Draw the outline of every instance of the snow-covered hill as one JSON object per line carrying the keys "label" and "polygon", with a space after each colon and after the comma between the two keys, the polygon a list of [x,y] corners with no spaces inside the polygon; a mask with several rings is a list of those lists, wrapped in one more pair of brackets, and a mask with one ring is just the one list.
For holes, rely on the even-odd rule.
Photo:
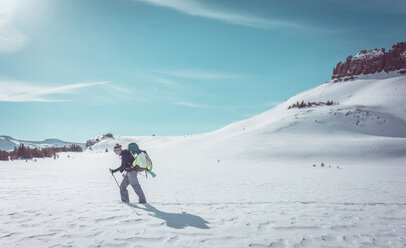
{"label": "snow-covered hill", "polygon": [[[136,140],[142,147],[157,153],[166,153],[180,158],[182,153],[192,153],[199,157],[216,160],[238,158],[252,160],[301,158],[320,159],[327,158],[351,159],[362,156],[366,159],[406,156],[406,101],[404,97],[406,90],[406,76],[396,72],[380,73],[372,75],[366,75],[356,80],[336,83],[329,82],[294,96],[285,102],[266,112],[245,120],[237,122],[215,131],[208,133],[178,137],[118,137],[100,142],[93,147],[95,151],[113,148],[115,142],[125,145]],[[334,105],[324,105],[301,108],[287,108],[297,102],[326,102],[330,100],[334,101]]]}
{"label": "snow-covered hill", "polygon": [[24,146],[28,146],[32,148],[36,148],[55,147],[64,147],[64,146],[68,147],[73,144],[79,145],[83,147],[84,147],[84,144],[78,143],[67,142],[57,139],[46,139],[42,141],[36,141],[18,140],[11,137],[2,135],[1,137],[0,135],[0,150],[6,151],[10,151],[24,143]]}

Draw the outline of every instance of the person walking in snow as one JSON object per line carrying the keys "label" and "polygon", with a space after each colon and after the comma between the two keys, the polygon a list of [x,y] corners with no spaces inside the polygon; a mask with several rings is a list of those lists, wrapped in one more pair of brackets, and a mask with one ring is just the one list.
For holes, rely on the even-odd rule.
{"label": "person walking in snow", "polygon": [[112,174],[118,171],[124,172],[123,176],[124,176],[122,183],[121,181],[120,190],[121,200],[124,202],[129,203],[129,196],[127,188],[130,183],[139,198],[139,203],[146,203],[146,199],[143,191],[140,185],[137,177],[138,173],[135,168],[131,168],[131,164],[133,163],[134,159],[129,150],[122,150],[122,146],[117,143],[114,147],[114,151],[117,155],[121,156],[121,166],[118,168],[113,170],[110,168],[109,170]]}

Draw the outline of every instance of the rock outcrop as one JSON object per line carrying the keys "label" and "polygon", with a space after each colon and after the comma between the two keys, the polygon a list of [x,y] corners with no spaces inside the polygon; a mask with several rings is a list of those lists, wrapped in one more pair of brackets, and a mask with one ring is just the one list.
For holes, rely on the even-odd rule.
{"label": "rock outcrop", "polygon": [[406,42],[400,42],[394,44],[390,50],[386,53],[384,48],[378,49],[367,50],[363,50],[358,53],[354,56],[348,56],[345,62],[339,62],[333,70],[333,74],[331,78],[333,82],[348,81],[357,78],[358,75],[364,75],[378,73],[384,71],[384,72],[399,71],[399,73],[406,74]]}

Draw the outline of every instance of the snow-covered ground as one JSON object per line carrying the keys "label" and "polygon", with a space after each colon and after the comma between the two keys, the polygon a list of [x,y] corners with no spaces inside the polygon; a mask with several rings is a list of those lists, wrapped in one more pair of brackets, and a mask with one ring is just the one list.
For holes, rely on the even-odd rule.
{"label": "snow-covered ground", "polygon": [[269,247],[406,247],[406,172],[405,161],[398,160],[379,162],[337,164],[325,162],[325,167],[314,167],[308,161],[282,162],[213,161],[195,160],[189,155],[189,162],[168,160],[162,156],[156,163],[155,171],[158,175],[155,179],[139,177],[149,204],[145,205],[137,204],[137,197],[129,187],[131,205],[120,203],[118,188],[113,178],[107,171],[109,167],[118,167],[120,159],[111,153],[82,153],[69,158],[64,154],[59,160],[47,159],[36,162],[14,161],[0,167],[0,247]]}
{"label": "snow-covered ground", "polygon": [[[403,97],[406,90],[406,77],[394,75],[387,77],[376,76],[342,83],[328,83],[297,95],[273,109],[252,118],[235,123],[214,132],[178,137],[137,137],[123,136],[102,140],[93,146],[93,150],[80,153],[61,154],[59,159],[38,159],[38,162],[12,161],[0,163],[0,247],[406,247],[406,102]],[[118,187],[107,169],[119,167],[120,159],[110,151],[116,142],[126,145],[134,140],[151,155],[157,177],[153,179],[138,175],[149,204],[137,204],[137,197],[129,186],[131,204],[121,204]],[[299,109],[287,109],[292,104],[301,100],[313,102],[333,100],[337,104]],[[121,175],[116,173],[117,180],[121,181]]]}

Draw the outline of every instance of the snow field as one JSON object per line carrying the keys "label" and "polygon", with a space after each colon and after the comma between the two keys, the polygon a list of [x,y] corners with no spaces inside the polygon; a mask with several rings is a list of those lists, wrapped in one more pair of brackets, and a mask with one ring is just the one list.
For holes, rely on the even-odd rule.
{"label": "snow field", "polygon": [[[149,204],[137,204],[137,197],[129,186],[130,205],[121,203],[117,186],[109,172],[108,167],[118,167],[119,159],[112,153],[85,153],[68,158],[63,154],[59,160],[41,159],[36,163],[21,161],[6,162],[1,164],[0,197],[1,207],[0,247],[225,247],[403,247],[406,243],[406,204],[405,161],[399,160],[346,164],[340,164],[340,169],[328,167],[329,163],[322,169],[319,164],[314,168],[310,162],[280,161],[255,162],[194,160],[190,158],[190,163],[177,163],[173,160],[156,159],[154,171],[159,175],[154,179],[138,176]],[[120,175],[116,173],[117,180],[121,181]]]}

